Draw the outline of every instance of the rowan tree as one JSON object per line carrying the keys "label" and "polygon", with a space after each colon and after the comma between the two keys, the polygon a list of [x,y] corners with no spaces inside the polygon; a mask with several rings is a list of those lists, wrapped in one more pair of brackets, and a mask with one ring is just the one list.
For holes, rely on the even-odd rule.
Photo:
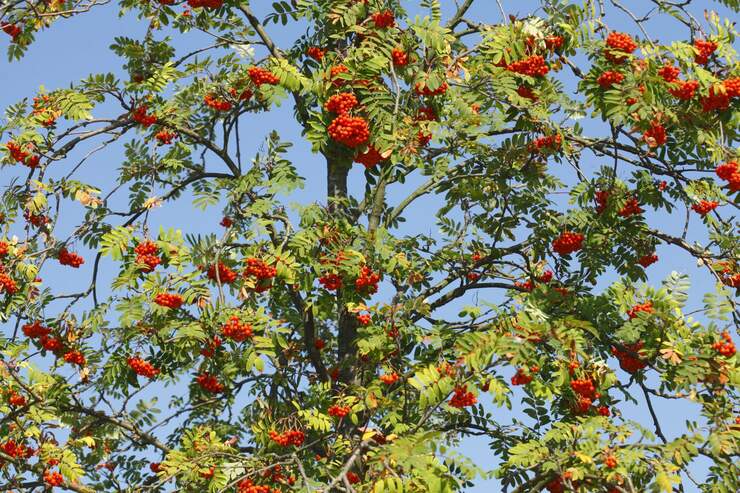
{"label": "rowan tree", "polygon": [[[738,492],[740,417],[738,357],[732,338],[740,318],[734,299],[740,280],[736,213],[740,176],[736,146],[740,113],[740,71],[731,16],[740,10],[738,1],[542,1],[528,13],[512,2],[461,0],[280,0],[273,3],[241,0],[121,0],[117,5],[132,27],[148,26],[143,38],[117,32],[110,49],[122,61],[116,73],[94,73],[66,87],[41,90],[7,109],[0,131],[3,186],[0,241],[0,374],[0,491],[152,492],[461,492],[486,477],[506,492]],[[0,16],[10,59],[20,64],[38,34],[73,16],[97,16],[105,0],[5,1]],[[313,150],[295,160],[284,130],[293,125]],[[282,104],[294,118],[282,128],[264,129],[264,117]],[[473,439],[484,444],[499,465],[489,472],[468,448]],[[266,141],[255,148],[242,141],[262,131]],[[649,274],[659,268],[676,271],[661,280]],[[84,170],[116,167],[115,177]],[[117,148],[115,163],[98,151]],[[211,224],[194,223],[201,208]],[[175,211],[161,228],[163,211]]]}

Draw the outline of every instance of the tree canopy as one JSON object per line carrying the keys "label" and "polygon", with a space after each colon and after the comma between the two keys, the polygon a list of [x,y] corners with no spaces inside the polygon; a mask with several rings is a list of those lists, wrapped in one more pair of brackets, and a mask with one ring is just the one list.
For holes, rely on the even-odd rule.
{"label": "tree canopy", "polygon": [[[740,69],[733,16],[740,12],[739,1],[611,0],[513,2],[484,0],[119,0],[2,0],[0,20],[10,64],[23,62],[37,37],[70,19],[119,8],[132,31],[111,33],[111,55],[121,61],[119,71],[87,75],[65,87],[35,90],[7,108],[0,124],[1,199],[0,209],[0,491],[285,493],[290,492],[457,492],[489,479],[503,492],[740,492],[740,373],[733,338],[740,316],[734,297],[740,285],[738,225]],[[282,127],[266,128],[267,115],[279,110],[292,117]],[[648,274],[665,264],[669,273],[663,280]],[[495,469],[482,466],[481,453],[495,457]],[[296,154],[291,146],[308,142],[311,153]],[[258,147],[243,144],[256,133],[265,137]]]}

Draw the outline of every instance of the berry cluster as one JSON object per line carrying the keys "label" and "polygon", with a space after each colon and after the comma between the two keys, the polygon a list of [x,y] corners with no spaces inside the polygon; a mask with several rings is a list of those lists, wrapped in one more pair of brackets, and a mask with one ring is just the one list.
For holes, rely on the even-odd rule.
{"label": "berry cluster", "polygon": [[550,50],[555,51],[559,49],[563,46],[565,41],[563,36],[555,35],[551,35],[544,38],[546,49]]}
{"label": "berry cluster", "polygon": [[254,484],[252,479],[244,479],[238,483],[238,493],[281,493],[281,490],[277,488],[273,489],[267,485],[258,485]]}
{"label": "berry cluster", "polygon": [[604,464],[607,468],[611,469],[613,469],[618,466],[618,461],[616,457],[611,454],[609,454],[605,456],[604,460]]}
{"label": "berry cluster", "polygon": [[324,57],[326,52],[327,51],[318,47],[313,46],[308,48],[306,52],[308,56],[318,61],[321,61]]}
{"label": "berry cluster", "polygon": [[22,32],[21,28],[15,24],[2,24],[2,30],[11,37],[12,41],[15,42]]}
{"label": "berry cluster", "polygon": [[654,263],[658,261],[659,257],[654,253],[650,253],[652,254],[647,254],[638,258],[637,263],[641,265],[644,268],[646,268]]}
{"label": "berry cluster", "polygon": [[9,246],[8,242],[0,241],[0,257],[4,257],[8,255],[9,251]]}
{"label": "berry cluster", "polygon": [[219,283],[224,284],[231,284],[236,280],[238,276],[236,272],[226,265],[220,262],[216,265],[212,265],[208,268],[207,273],[207,277],[212,280]]}
{"label": "berry cluster", "polygon": [[330,137],[334,140],[349,147],[357,147],[367,142],[370,134],[368,122],[364,119],[360,117],[353,117],[346,114],[341,114],[333,120],[327,129]]}
{"label": "berry cluster", "polygon": [[176,133],[163,129],[155,134],[155,138],[160,145],[168,145],[172,144],[173,139],[177,137]]}
{"label": "berry cluster", "polygon": [[156,368],[149,362],[137,356],[135,357],[129,357],[127,360],[128,366],[133,370],[135,374],[151,379],[156,377],[161,371]]}
{"label": "berry cluster", "polygon": [[21,407],[25,405],[26,401],[25,397],[12,390],[9,391],[8,400],[9,405],[13,407]]}
{"label": "berry cluster", "polygon": [[134,252],[137,254],[135,262],[143,266],[142,270],[145,272],[150,272],[156,268],[161,262],[160,258],[156,255],[158,252],[158,248],[155,243],[147,240],[140,243],[134,248]]}
{"label": "berry cluster", "polygon": [[158,305],[169,308],[173,309],[177,309],[181,307],[184,301],[180,295],[172,293],[160,293],[155,296],[154,302]]}
{"label": "berry cluster", "polygon": [[696,52],[695,59],[695,63],[702,65],[707,64],[711,55],[715,52],[718,47],[717,43],[711,41],[701,40],[695,40],[694,44],[694,48]]}
{"label": "berry cluster", "polygon": [[335,291],[341,288],[343,284],[341,276],[335,273],[327,273],[319,278],[319,282],[326,290],[331,291]]}
{"label": "berry cluster", "polygon": [[253,329],[250,324],[241,322],[238,316],[234,315],[222,326],[222,333],[225,337],[233,340],[237,342],[241,342],[253,336]]}
{"label": "berry cluster", "polygon": [[449,402],[449,406],[461,409],[462,408],[475,405],[477,402],[477,397],[471,392],[467,391],[467,387],[464,385],[460,386],[455,386],[454,393]]}
{"label": "berry cluster", "polygon": [[339,115],[347,113],[351,110],[358,104],[358,100],[354,94],[348,92],[344,92],[331,96],[324,105],[324,109],[329,112],[334,113]]}
{"label": "berry cluster", "polygon": [[349,73],[349,69],[345,65],[341,64],[330,68],[330,79],[332,80],[332,84],[337,87],[344,85],[345,81],[344,79],[338,77],[339,74],[345,73]]}
{"label": "berry cluster", "polygon": [[9,275],[4,272],[0,271],[0,292],[4,291],[8,294],[13,295],[18,291],[18,287],[16,283]]}
{"label": "berry cluster", "polygon": [[62,475],[58,472],[52,472],[47,470],[43,474],[43,479],[46,484],[50,487],[54,487],[62,485],[64,483],[64,479]]}
{"label": "berry cluster", "polygon": [[147,106],[142,104],[138,106],[133,110],[132,115],[132,119],[144,127],[148,127],[152,125],[157,122],[157,116],[154,114],[149,115]]}
{"label": "berry cluster", "polygon": [[605,51],[605,57],[611,62],[617,64],[623,63],[627,58],[626,54],[630,54],[637,48],[637,44],[627,33],[611,32],[608,36],[606,42],[607,49]]}
{"label": "berry cluster", "polygon": [[379,380],[386,385],[391,385],[395,383],[400,379],[399,375],[395,372],[391,372],[393,373],[389,373],[379,376]]}
{"label": "berry cluster", "polygon": [[268,264],[262,260],[257,258],[247,258],[247,267],[244,273],[245,276],[255,278],[257,281],[256,285],[254,289],[257,292],[263,292],[271,288],[272,284],[272,280],[277,274],[277,268]]}
{"label": "berry cluster", "polygon": [[41,325],[40,321],[35,321],[31,324],[24,324],[22,327],[22,332],[28,337],[33,339],[47,336],[51,333],[51,329],[48,328]]}
{"label": "berry cluster", "polygon": [[728,331],[722,331],[721,336],[722,340],[715,342],[711,347],[721,355],[728,358],[734,356],[736,352],[736,348]]}
{"label": "berry cluster", "polygon": [[277,444],[282,447],[287,447],[292,445],[298,447],[302,445],[305,439],[305,435],[304,432],[297,430],[289,430],[282,433],[278,433],[274,430],[269,432],[269,436],[271,440]]}
{"label": "berry cluster", "polygon": [[673,87],[668,88],[668,92],[675,97],[681,100],[687,101],[693,98],[696,92],[699,87],[699,82],[695,80],[679,81],[674,82]]}
{"label": "berry cluster", "polygon": [[84,263],[84,259],[79,255],[75,253],[69,251],[63,246],[59,251],[58,258],[60,265],[70,266],[74,268],[77,268]]}
{"label": "berry cluster", "polygon": [[448,83],[444,82],[439,86],[435,89],[432,89],[424,83],[420,82],[417,82],[414,87],[414,90],[417,95],[430,97],[431,96],[436,96],[444,94],[449,88]]}
{"label": "berry cluster", "polygon": [[366,326],[370,324],[372,320],[370,314],[358,314],[356,318],[359,324],[363,326]]}
{"label": "berry cluster", "polygon": [[733,161],[718,165],[715,171],[720,179],[727,181],[729,190],[733,193],[740,191],[740,171],[738,168],[738,162]]}
{"label": "berry cluster", "polygon": [[217,111],[221,111],[225,112],[232,109],[232,103],[224,99],[218,97],[212,94],[208,94],[204,96],[204,104],[209,107]]}
{"label": "berry cluster", "polygon": [[556,135],[543,136],[538,138],[533,141],[533,145],[536,150],[542,152],[543,149],[550,150],[556,150],[560,147],[562,143],[562,139],[560,135],[556,133]]}
{"label": "berry cluster", "polygon": [[669,83],[673,82],[677,80],[680,73],[680,69],[667,63],[657,71],[658,75],[663,78],[664,81]]}
{"label": "berry cluster", "polygon": [[248,75],[251,81],[258,87],[264,84],[273,85],[277,85],[280,79],[268,70],[260,67],[253,66],[248,69]]}
{"label": "berry cluster", "polygon": [[529,384],[533,380],[533,376],[524,370],[526,369],[518,368],[516,374],[512,376],[511,381],[512,385],[516,386]]}
{"label": "berry cluster", "polygon": [[596,391],[594,383],[591,379],[587,378],[583,379],[576,379],[571,381],[570,386],[572,390],[578,395],[577,410],[581,413],[588,412],[594,400],[600,396]]}
{"label": "berry cluster", "polygon": [[354,162],[364,165],[366,169],[370,169],[374,167],[379,163],[384,160],[382,154],[372,145],[363,153],[356,154],[354,158]]}
{"label": "berry cluster", "polygon": [[220,383],[218,381],[216,377],[207,373],[203,373],[196,377],[196,381],[201,388],[210,393],[214,393],[214,394],[223,392],[224,386]]}
{"label": "berry cluster", "polygon": [[653,308],[652,301],[649,300],[644,303],[633,306],[627,313],[628,317],[632,319],[636,318],[640,312],[643,312],[649,314],[653,313]]}
{"label": "berry cluster", "polygon": [[560,234],[560,236],[554,240],[553,239],[552,246],[553,250],[560,255],[568,255],[582,249],[582,243],[585,238],[583,234],[565,231]]}
{"label": "berry cluster", "polygon": [[513,62],[506,67],[507,70],[513,72],[533,77],[543,77],[549,72],[549,68],[545,62],[544,58],[539,55],[534,55],[522,60]]}
{"label": "berry cluster", "polygon": [[223,0],[187,0],[188,5],[193,8],[199,8],[201,7],[211,9],[216,9],[220,8],[223,4]]}
{"label": "berry cluster", "polygon": [[403,49],[399,48],[394,48],[391,53],[393,65],[397,67],[401,67],[406,66],[409,62],[409,58],[407,54]]}
{"label": "berry cluster", "polygon": [[[25,150],[13,141],[9,141],[5,146],[7,148],[11,158],[18,162],[31,168],[36,168],[39,164],[40,160],[40,156],[36,155],[31,155],[31,153]],[[30,144],[26,147],[30,148]]]}
{"label": "berry cluster", "polygon": [[200,352],[201,355],[207,358],[213,357],[217,349],[221,346],[222,342],[218,336],[214,336],[214,337],[206,342],[206,347],[202,348]]}
{"label": "berry cluster", "polygon": [[86,359],[83,353],[77,350],[73,350],[68,352],[64,354],[64,361],[70,364],[74,364],[80,366],[84,366],[86,362]]}
{"label": "berry cluster", "polygon": [[665,128],[657,120],[653,120],[651,123],[649,128],[643,134],[643,140],[652,148],[660,146],[666,143],[667,139]]}
{"label": "berry cluster", "polygon": [[628,218],[633,215],[638,215],[643,213],[644,211],[639,205],[638,198],[632,197],[627,200],[625,204],[618,213],[622,217]]}
{"label": "berry cluster", "polygon": [[628,373],[634,373],[646,367],[648,363],[642,359],[645,353],[641,350],[644,344],[641,340],[635,343],[624,345],[624,349],[620,349],[616,347],[612,347],[611,352],[618,360],[621,368]]}
{"label": "berry cluster", "polygon": [[35,452],[33,448],[27,446],[21,443],[18,443],[14,440],[10,439],[0,444],[0,449],[4,454],[13,458],[21,459],[24,458],[29,458],[33,456]]}
{"label": "berry cluster", "polygon": [[706,216],[710,212],[716,208],[720,204],[716,201],[712,201],[702,200],[697,203],[692,205],[691,208],[696,212],[702,216]]}
{"label": "berry cluster", "polygon": [[610,88],[615,84],[621,83],[624,79],[624,75],[619,72],[615,71],[607,71],[598,76],[597,82],[602,88],[606,89]]}
{"label": "berry cluster", "polygon": [[351,406],[347,406],[331,405],[327,411],[329,415],[334,417],[343,418],[349,414],[351,410]]}
{"label": "berry cluster", "polygon": [[376,293],[378,289],[378,283],[380,280],[380,275],[372,271],[370,267],[366,266],[362,266],[360,270],[360,275],[355,281],[355,287],[358,292],[364,292],[370,294]]}
{"label": "berry cluster", "polygon": [[377,12],[371,15],[372,20],[376,28],[383,29],[393,27],[395,26],[395,21],[393,12],[389,10],[386,10],[381,12]]}
{"label": "berry cluster", "polygon": [[524,85],[520,85],[517,89],[517,94],[523,98],[528,99],[532,101],[536,101],[539,99],[531,88]]}

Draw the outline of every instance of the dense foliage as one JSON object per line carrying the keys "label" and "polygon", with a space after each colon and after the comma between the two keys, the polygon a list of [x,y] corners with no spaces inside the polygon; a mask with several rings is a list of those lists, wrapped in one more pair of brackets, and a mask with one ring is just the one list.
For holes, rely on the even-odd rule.
{"label": "dense foliage", "polygon": [[[732,337],[740,317],[734,298],[740,279],[735,213],[740,185],[737,145],[740,99],[740,73],[732,21],[701,9],[713,2],[656,0],[642,2],[542,0],[530,16],[505,10],[514,2],[459,0],[300,0],[268,2],[233,0],[120,0],[120,10],[149,28],[140,40],[119,32],[110,49],[123,60],[121,72],[93,74],[66,88],[44,90],[8,108],[0,130],[3,183],[0,241],[0,491],[153,492],[453,492],[494,476],[504,492],[737,492],[740,488],[740,370]],[[72,16],[96,16],[97,0],[11,0],[0,3],[0,20],[13,64],[32,48],[35,35]],[[315,154],[297,163],[288,158],[291,145],[276,127],[258,149],[247,149],[239,139],[282,101]],[[685,273],[687,257],[702,268],[703,300],[689,295],[689,276],[675,272],[662,281],[646,283],[656,261]],[[81,171],[96,164],[100,149],[122,145],[115,178],[80,179]],[[188,232],[191,208],[215,210],[209,235]],[[472,439],[487,444],[499,467],[488,472],[466,448]],[[153,217],[175,207],[182,221],[151,229]],[[90,276],[85,289],[70,292],[57,263],[72,277]],[[326,189],[301,190],[306,175],[326,175]],[[207,32],[212,43],[185,51],[182,42]],[[740,12],[737,0],[712,3],[721,12]],[[665,419],[680,419],[679,432],[665,433]],[[347,180],[353,166],[364,170],[359,184]],[[660,413],[671,406],[693,413]],[[658,25],[663,43],[648,32]]]}

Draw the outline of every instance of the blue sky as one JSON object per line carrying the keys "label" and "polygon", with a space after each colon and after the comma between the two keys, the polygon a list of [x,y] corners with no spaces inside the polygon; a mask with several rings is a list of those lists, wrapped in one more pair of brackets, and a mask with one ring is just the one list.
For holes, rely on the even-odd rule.
{"label": "blue sky", "polygon": [[[19,62],[10,63],[4,58],[0,62],[0,107],[4,108],[25,97],[31,98],[42,84],[48,89],[61,88],[91,73],[120,72],[121,61],[108,48],[115,35],[123,34],[135,38],[142,38],[147,24],[129,15],[119,19],[115,6],[109,5],[95,9],[94,13],[56,23],[52,29],[38,34],[26,57]],[[305,189],[295,195],[294,200],[304,202],[320,199],[325,193],[324,164],[318,156],[311,154],[309,145],[300,137],[300,130],[291,121],[292,108],[287,104],[268,113],[248,116],[242,124],[242,150],[245,156],[252,156],[270,130],[278,129],[282,139],[295,143],[289,155],[307,181]],[[650,282],[655,285],[673,271],[690,274],[693,283],[691,304],[695,309],[701,305],[701,294],[714,290],[713,282],[706,273],[697,267],[694,259],[677,249],[658,246],[657,252],[662,261],[649,268]],[[189,209],[186,215],[173,206],[152,211],[152,224],[178,228],[188,233],[219,232],[220,211],[217,207],[204,213]],[[78,179],[104,187],[114,179],[121,159],[121,145],[115,145],[92,156],[82,168]],[[68,270],[50,264],[41,275],[49,285],[64,286],[63,291],[69,292],[88,285],[91,266],[89,262],[71,277]],[[403,232],[421,231],[433,233],[436,229],[427,212],[439,200],[431,195],[409,209]],[[667,435],[682,433],[684,417],[695,416],[695,411],[687,404],[666,403],[657,400],[658,413],[663,415]],[[677,22],[664,16],[647,27],[652,36],[664,43],[683,38],[687,33]],[[647,215],[650,225],[660,226],[670,233],[679,233],[683,227],[684,211],[679,209],[672,216],[651,213]],[[496,461],[484,444],[473,440],[465,442],[463,449],[484,467],[492,467]],[[470,17],[493,22],[500,17],[493,1],[485,0],[471,12]],[[179,55],[208,41],[204,35],[193,32],[177,42]],[[504,8],[511,14],[530,12],[538,2],[521,0],[516,2],[503,1]],[[389,191],[391,201],[403,196],[423,180],[416,176],[403,185],[393,185]],[[635,28],[625,15],[611,9],[610,27],[634,32]],[[268,29],[278,44],[287,43],[297,35],[295,30],[281,32],[279,26],[271,25]],[[350,174],[350,188],[359,192],[364,186],[364,175],[358,165]],[[599,122],[581,120],[586,132],[601,133],[604,127]],[[627,410],[626,414],[646,423],[645,406]],[[693,218],[690,233],[694,237],[704,237],[704,226]],[[481,482],[471,492],[490,492],[495,483]],[[624,3],[639,12],[647,2],[632,0]],[[2,186],[17,171],[3,168]],[[74,161],[58,164],[60,175],[65,174]],[[568,82],[566,87],[573,88],[573,81],[568,73],[563,72],[558,76]],[[103,272],[102,284],[117,274],[117,270]],[[70,232],[75,222],[63,222],[59,227]],[[495,414],[505,421],[509,419],[508,412],[497,410]],[[114,111],[111,106],[102,106],[95,116],[103,116],[105,110]],[[614,276],[605,276],[600,286],[607,286]],[[564,180],[574,182],[566,170],[561,172]],[[448,12],[452,2],[447,0],[442,2]],[[7,39],[0,37],[0,48],[4,48]],[[455,307],[450,307],[447,313],[454,313]],[[686,491],[693,491],[689,482]]]}

